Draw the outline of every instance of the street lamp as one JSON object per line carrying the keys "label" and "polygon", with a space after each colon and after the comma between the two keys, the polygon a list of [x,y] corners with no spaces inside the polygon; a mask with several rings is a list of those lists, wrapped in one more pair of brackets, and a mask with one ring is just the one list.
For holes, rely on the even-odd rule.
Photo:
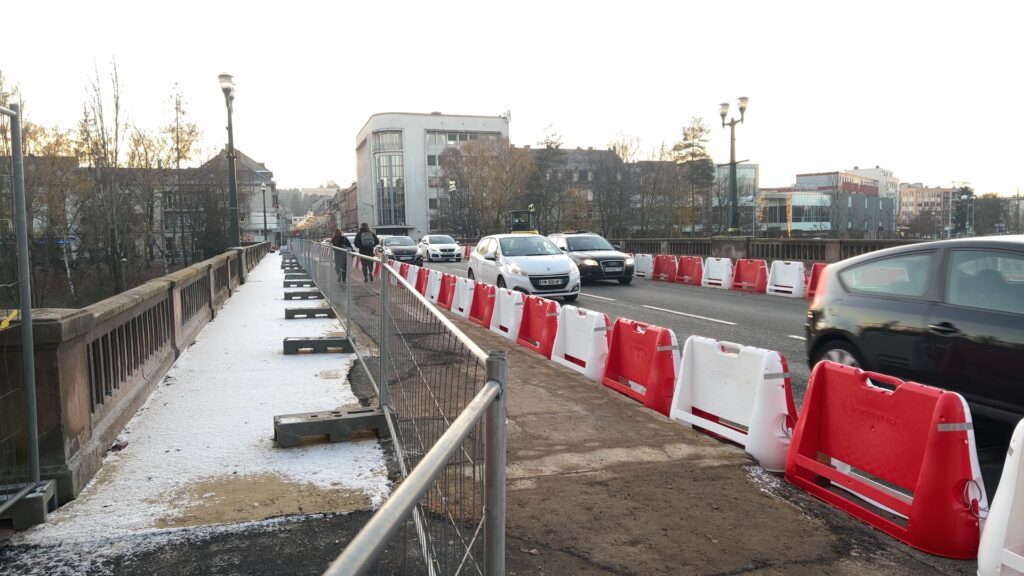
{"label": "street lamp", "polygon": [[722,127],[729,126],[731,135],[730,158],[730,228],[736,231],[739,227],[736,153],[735,140],[735,128],[737,124],[743,122],[749,99],[741,96],[738,100],[738,107],[740,115],[739,119],[733,118],[728,121],[725,120],[729,113],[730,105],[728,102],[720,104],[720,114],[722,121]]}
{"label": "street lamp", "polygon": [[235,164],[235,153],[233,139],[233,125],[232,121],[233,103],[235,87],[232,75],[228,74],[219,74],[220,85],[225,97],[228,122],[227,126],[228,140],[227,160],[228,166],[229,200],[229,242],[231,246],[241,246],[239,227],[237,187]]}
{"label": "street lamp", "polygon": [[267,224],[266,198],[265,196],[267,188],[266,183],[262,183],[261,186],[262,201],[263,207],[263,215],[264,241],[268,241],[269,231]]}

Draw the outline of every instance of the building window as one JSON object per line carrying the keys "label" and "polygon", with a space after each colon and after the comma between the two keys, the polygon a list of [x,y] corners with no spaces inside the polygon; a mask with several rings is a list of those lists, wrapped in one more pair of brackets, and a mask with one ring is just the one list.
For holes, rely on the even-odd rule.
{"label": "building window", "polygon": [[375,152],[380,151],[402,150],[402,133],[399,131],[385,131],[383,132],[377,132],[373,134],[373,149]]}
{"label": "building window", "polygon": [[404,191],[404,176],[403,155],[399,154],[376,154],[375,159],[375,190],[377,199],[378,215],[378,222],[383,225],[401,225],[405,223]]}
{"label": "building window", "polygon": [[429,209],[434,210],[438,209],[438,199],[436,198],[429,198],[428,201],[428,205]]}
{"label": "building window", "polygon": [[430,166],[437,166],[438,164],[437,159],[437,155],[428,155],[427,158],[427,165]]}

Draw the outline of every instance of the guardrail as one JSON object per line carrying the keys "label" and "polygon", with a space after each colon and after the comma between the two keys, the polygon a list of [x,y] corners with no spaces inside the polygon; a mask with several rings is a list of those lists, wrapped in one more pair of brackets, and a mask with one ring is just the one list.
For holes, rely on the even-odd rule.
{"label": "guardrail", "polygon": [[739,259],[743,258],[793,260],[808,262],[835,262],[872,251],[918,242],[918,240],[883,240],[758,238],[729,236],[704,238],[644,238],[610,239],[612,243],[620,246],[623,251],[633,253],[688,255]]}
{"label": "guardrail", "polygon": [[[386,416],[402,478],[401,484],[326,572],[331,575],[362,574],[375,568],[392,573],[471,574],[504,575],[506,428],[506,353],[485,353],[395,270],[375,259],[304,240],[292,239],[290,249],[343,321],[363,372],[377,393],[377,401]],[[407,555],[411,548],[424,564],[411,567]]]}

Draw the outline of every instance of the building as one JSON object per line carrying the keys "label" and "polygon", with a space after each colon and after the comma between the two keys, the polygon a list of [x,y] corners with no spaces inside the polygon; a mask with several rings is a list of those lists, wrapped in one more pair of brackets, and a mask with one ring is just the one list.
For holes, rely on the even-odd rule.
{"label": "building", "polygon": [[898,220],[901,226],[907,226],[924,215],[929,215],[939,222],[946,222],[949,218],[952,200],[956,188],[950,187],[929,187],[919,183],[909,183],[901,186],[899,191],[898,214]]}
{"label": "building", "polygon": [[882,197],[898,200],[900,184],[899,179],[895,177],[892,171],[876,165],[874,168],[866,169],[862,169],[857,166],[847,172],[848,173],[877,181],[878,195]]}
{"label": "building", "polygon": [[849,171],[837,171],[833,172],[797,174],[794,189],[825,192],[840,192],[848,194],[858,194],[872,196],[879,196],[879,183],[877,179],[859,175]]}
{"label": "building", "polygon": [[430,232],[431,212],[439,208],[439,199],[447,190],[446,183],[442,182],[439,155],[449,147],[458,147],[477,138],[509,139],[509,116],[486,116],[404,113],[380,113],[371,116],[356,136],[356,145],[358,221],[370,223],[378,234],[397,234],[417,237]]}
{"label": "building", "polygon": [[[753,163],[741,163],[736,165],[737,171],[737,218],[739,225],[738,232],[742,234],[757,235],[756,230],[760,228],[756,224],[757,212],[753,209],[756,202],[755,198],[759,189],[759,164]],[[729,164],[716,165],[714,182],[710,201],[711,211],[710,229],[712,234],[726,233],[730,226],[729,219],[729,207],[731,188]]]}
{"label": "building", "polygon": [[893,236],[895,230],[895,201],[890,198],[861,194],[831,191],[801,190],[793,188],[761,189],[758,200],[759,227],[768,236],[781,237],[884,238]]}

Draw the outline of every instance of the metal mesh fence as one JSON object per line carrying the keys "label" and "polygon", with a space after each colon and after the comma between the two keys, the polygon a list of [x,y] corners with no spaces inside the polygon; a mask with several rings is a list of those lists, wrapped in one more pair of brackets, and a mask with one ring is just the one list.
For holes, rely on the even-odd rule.
{"label": "metal mesh fence", "polygon": [[[0,345],[0,402],[0,507],[9,499],[13,499],[26,485],[29,481],[28,453],[26,447],[26,438],[24,400],[24,391],[18,365],[12,365],[11,358],[19,356],[20,348]],[[7,330],[17,331],[16,326]]]}

